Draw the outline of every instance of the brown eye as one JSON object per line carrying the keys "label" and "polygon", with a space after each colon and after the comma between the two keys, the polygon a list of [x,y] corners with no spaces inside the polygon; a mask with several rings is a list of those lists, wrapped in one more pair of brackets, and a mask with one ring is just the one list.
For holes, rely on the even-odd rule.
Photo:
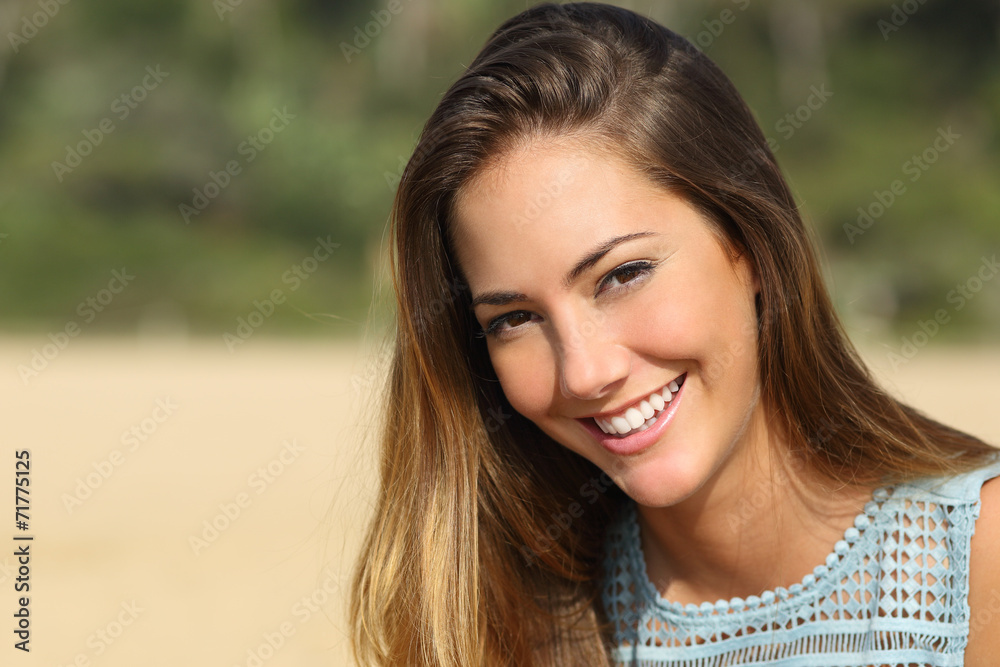
{"label": "brown eye", "polygon": [[497,337],[501,337],[531,322],[535,316],[529,311],[514,311],[498,317],[489,322],[484,331],[484,335],[492,335]]}
{"label": "brown eye", "polygon": [[603,291],[626,286],[633,282],[645,277],[651,273],[654,267],[653,263],[646,261],[636,261],[618,267],[606,276],[599,287],[599,291]]}
{"label": "brown eye", "polygon": [[626,283],[631,281],[643,273],[638,267],[628,267],[621,272],[614,275],[618,279],[619,283]]}
{"label": "brown eye", "polygon": [[516,327],[525,324],[531,320],[531,314],[524,311],[520,311],[509,315],[506,319],[506,324],[510,327]]}

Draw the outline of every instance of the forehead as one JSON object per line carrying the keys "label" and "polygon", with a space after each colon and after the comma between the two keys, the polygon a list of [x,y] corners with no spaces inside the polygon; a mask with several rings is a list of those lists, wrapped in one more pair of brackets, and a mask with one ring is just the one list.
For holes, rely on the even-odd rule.
{"label": "forehead", "polygon": [[592,139],[569,136],[528,139],[488,163],[456,193],[449,230],[459,256],[484,243],[494,248],[504,242],[527,244],[550,243],[571,234],[575,240],[609,234],[615,223],[651,200],[669,196],[602,144]]}
{"label": "forehead", "polygon": [[[720,251],[736,259],[719,226],[681,196],[656,183],[606,147],[575,139],[556,138],[526,142],[478,172],[457,194],[449,226],[455,263],[473,292],[557,288],[581,261],[615,238],[645,237],[640,254],[674,252],[681,248]],[[612,256],[623,260],[628,251]]]}
{"label": "forehead", "polygon": [[584,172],[597,166],[601,162],[625,169],[625,163],[621,156],[612,150],[606,141],[593,135],[581,134],[563,134],[559,135],[539,135],[523,138],[511,144],[500,153],[487,159],[456,193],[456,209],[460,209],[469,198],[478,195],[494,196],[503,189],[520,185],[526,181],[534,185],[536,194],[561,192]]}

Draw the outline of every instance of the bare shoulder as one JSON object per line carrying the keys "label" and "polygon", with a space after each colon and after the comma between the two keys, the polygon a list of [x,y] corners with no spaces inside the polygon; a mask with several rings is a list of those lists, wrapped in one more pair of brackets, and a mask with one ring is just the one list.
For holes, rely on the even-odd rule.
{"label": "bare shoulder", "polygon": [[1000,652],[1000,567],[996,566],[1000,558],[1000,476],[987,481],[982,487],[980,516],[977,520],[971,543],[970,566],[970,590],[968,599],[970,607],[970,632],[965,664],[971,667],[994,665]]}

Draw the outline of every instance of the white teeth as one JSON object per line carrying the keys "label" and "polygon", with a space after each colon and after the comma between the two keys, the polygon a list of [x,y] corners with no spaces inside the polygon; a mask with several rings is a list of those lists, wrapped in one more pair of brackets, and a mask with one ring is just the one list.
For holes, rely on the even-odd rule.
{"label": "white teeth", "polygon": [[604,433],[614,435],[625,435],[646,430],[655,423],[660,413],[673,398],[673,393],[677,392],[680,387],[676,381],[672,381],[660,391],[650,394],[648,398],[642,401],[638,405],[628,408],[624,414],[606,419],[593,418]]}
{"label": "white teeth", "polygon": [[629,422],[623,417],[616,416],[610,420],[616,431],[621,434],[627,433],[632,428]]}
{"label": "white teeth", "polygon": [[645,419],[640,411],[634,407],[628,409],[624,415],[630,426],[634,430],[644,423]]}
{"label": "white teeth", "polygon": [[643,431],[649,428],[657,421],[655,417],[647,420],[635,430],[639,432]]}

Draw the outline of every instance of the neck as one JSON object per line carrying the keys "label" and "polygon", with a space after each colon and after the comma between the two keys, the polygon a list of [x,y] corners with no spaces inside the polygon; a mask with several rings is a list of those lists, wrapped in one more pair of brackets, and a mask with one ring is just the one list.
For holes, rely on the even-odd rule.
{"label": "neck", "polygon": [[870,497],[870,489],[837,483],[813,470],[801,456],[795,455],[758,412],[730,458],[696,493],[675,505],[663,508],[638,507],[642,544],[650,580],[667,599],[684,603],[697,603],[759,594],[763,591],[797,583],[826,557]]}

